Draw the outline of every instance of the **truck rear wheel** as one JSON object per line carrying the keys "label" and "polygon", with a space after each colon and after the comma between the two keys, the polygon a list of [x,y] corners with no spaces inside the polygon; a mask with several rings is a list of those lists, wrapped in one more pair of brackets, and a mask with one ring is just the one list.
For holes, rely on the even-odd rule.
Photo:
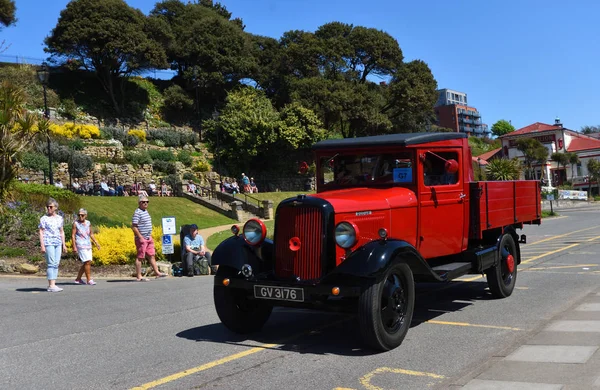
{"label": "truck rear wheel", "polygon": [[359,297],[358,316],[361,333],[366,344],[375,349],[385,351],[395,348],[401,344],[407,333],[413,317],[415,292],[413,276],[407,264],[394,264],[387,270],[383,279],[370,285]]}
{"label": "truck rear wheel", "polygon": [[487,270],[486,273],[488,283],[490,291],[495,298],[505,298],[511,295],[515,287],[517,275],[517,250],[515,242],[513,238],[510,234],[504,234],[501,239],[498,251],[499,261],[497,265]]}
{"label": "truck rear wheel", "polygon": [[[213,293],[214,297],[215,308],[219,318],[224,325],[233,332],[241,334],[247,334],[261,330],[263,326],[269,318],[273,309],[272,306],[265,302],[249,298],[248,294],[252,293],[244,290],[230,288],[223,286],[215,285]],[[216,275],[225,273],[227,270],[220,267]]]}

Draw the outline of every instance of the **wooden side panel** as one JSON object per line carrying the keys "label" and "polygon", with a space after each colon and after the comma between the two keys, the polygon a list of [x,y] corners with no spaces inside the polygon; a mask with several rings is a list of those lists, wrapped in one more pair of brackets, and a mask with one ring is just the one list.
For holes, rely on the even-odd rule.
{"label": "wooden side panel", "polygon": [[519,223],[534,223],[541,218],[541,195],[538,181],[504,181],[482,182],[476,183],[477,188],[471,190],[471,194],[479,192],[479,199],[471,199],[472,205],[477,204],[478,207],[472,211],[478,212],[479,221],[471,221],[472,224],[478,225],[479,230],[476,226],[472,225],[470,234],[471,238],[480,238],[482,231]]}

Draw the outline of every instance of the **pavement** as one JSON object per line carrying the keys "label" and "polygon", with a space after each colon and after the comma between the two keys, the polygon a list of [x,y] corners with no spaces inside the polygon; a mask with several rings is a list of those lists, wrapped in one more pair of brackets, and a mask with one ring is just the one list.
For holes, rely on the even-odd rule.
{"label": "pavement", "polygon": [[550,320],[537,331],[526,336],[471,372],[443,388],[473,390],[531,390],[567,390],[600,389],[600,316],[600,288],[586,296],[568,309]]}

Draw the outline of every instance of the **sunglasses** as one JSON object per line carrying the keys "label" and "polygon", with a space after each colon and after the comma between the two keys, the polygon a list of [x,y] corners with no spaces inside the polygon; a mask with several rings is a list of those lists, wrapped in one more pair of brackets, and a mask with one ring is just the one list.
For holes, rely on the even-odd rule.
{"label": "sunglasses", "polygon": [[55,207],[53,206],[46,206],[46,208],[47,208],[51,209]]}
{"label": "sunglasses", "polygon": [[78,214],[79,217],[84,217],[87,215],[83,214]]}
{"label": "sunglasses", "polygon": [[140,203],[148,204],[150,202],[148,201],[140,201]]}

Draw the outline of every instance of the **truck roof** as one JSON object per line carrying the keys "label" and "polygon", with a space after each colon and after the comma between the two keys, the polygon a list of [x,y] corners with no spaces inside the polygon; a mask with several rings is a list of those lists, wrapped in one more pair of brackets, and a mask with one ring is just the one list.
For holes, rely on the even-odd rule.
{"label": "truck roof", "polygon": [[449,132],[423,132],[421,133],[403,133],[363,137],[339,139],[335,139],[320,141],[313,145],[313,150],[326,149],[348,148],[369,147],[377,147],[394,145],[403,146],[458,139],[467,138],[467,134],[463,133]]}

